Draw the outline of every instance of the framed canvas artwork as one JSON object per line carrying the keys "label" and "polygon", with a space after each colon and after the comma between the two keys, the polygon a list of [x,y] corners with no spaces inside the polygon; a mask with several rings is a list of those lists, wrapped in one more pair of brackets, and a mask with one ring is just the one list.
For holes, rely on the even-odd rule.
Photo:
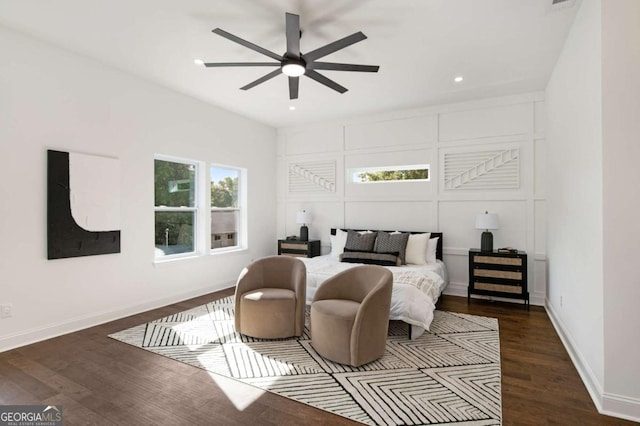
{"label": "framed canvas artwork", "polygon": [[55,259],[115,253],[120,253],[120,176],[118,159],[93,155],[47,150],[47,229],[48,259]]}

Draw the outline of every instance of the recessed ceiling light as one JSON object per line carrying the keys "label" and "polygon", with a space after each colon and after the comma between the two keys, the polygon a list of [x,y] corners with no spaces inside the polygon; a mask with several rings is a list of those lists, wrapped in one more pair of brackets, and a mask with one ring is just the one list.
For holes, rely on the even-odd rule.
{"label": "recessed ceiling light", "polygon": [[289,105],[289,110],[293,111],[294,110],[297,108],[293,105],[291,105],[290,107]]}
{"label": "recessed ceiling light", "polygon": [[456,76],[454,79],[455,82],[458,83],[462,82],[464,80],[463,76]]}
{"label": "recessed ceiling light", "polygon": [[204,65],[204,61],[200,59],[195,59],[193,63],[197,65],[200,66]]}

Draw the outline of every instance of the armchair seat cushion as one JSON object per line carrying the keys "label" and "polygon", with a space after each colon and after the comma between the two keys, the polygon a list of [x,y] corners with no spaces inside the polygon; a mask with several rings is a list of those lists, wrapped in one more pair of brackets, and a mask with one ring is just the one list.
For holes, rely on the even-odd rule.
{"label": "armchair seat cushion", "polygon": [[242,300],[245,300],[250,303],[252,301],[279,301],[285,299],[295,300],[295,292],[291,290],[279,288],[260,288],[246,293],[242,295]]}
{"label": "armchair seat cushion", "polygon": [[340,321],[347,321],[352,324],[361,304],[350,300],[332,299],[327,299],[325,300],[321,300],[311,306],[315,313],[315,315],[322,317],[329,316]]}

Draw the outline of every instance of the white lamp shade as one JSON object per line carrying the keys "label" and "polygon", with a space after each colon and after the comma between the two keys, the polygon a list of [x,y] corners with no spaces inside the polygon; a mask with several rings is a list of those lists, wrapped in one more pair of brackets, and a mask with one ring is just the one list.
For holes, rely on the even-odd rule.
{"label": "white lamp shade", "polygon": [[312,216],[311,213],[307,212],[303,210],[304,211],[301,211],[297,212],[296,221],[297,224],[310,224],[312,220]]}
{"label": "white lamp shade", "polygon": [[498,215],[494,214],[484,213],[485,214],[480,214],[476,216],[476,220],[475,225],[476,229],[486,229],[484,230],[493,229],[499,229]]}

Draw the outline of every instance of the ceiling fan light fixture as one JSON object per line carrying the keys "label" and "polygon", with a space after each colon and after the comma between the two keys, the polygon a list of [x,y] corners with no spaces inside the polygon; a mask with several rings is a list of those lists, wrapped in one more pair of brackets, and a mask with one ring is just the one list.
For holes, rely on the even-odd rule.
{"label": "ceiling fan light fixture", "polygon": [[300,60],[290,59],[282,62],[282,72],[286,75],[290,77],[298,77],[304,75],[306,70],[305,63]]}
{"label": "ceiling fan light fixture", "polygon": [[298,100],[300,79],[303,75],[341,94],[347,92],[348,89],[322,74],[317,70],[368,72],[378,72],[380,66],[342,63],[321,62],[317,60],[368,38],[361,31],[357,32],[311,51],[303,55],[300,50],[300,39],[301,35],[299,14],[285,13],[286,52],[281,55],[218,28],[211,31],[218,35],[272,59],[277,62],[207,62],[202,65],[209,67],[280,67],[240,88],[242,90],[248,90],[284,73],[288,78],[289,100]]}

